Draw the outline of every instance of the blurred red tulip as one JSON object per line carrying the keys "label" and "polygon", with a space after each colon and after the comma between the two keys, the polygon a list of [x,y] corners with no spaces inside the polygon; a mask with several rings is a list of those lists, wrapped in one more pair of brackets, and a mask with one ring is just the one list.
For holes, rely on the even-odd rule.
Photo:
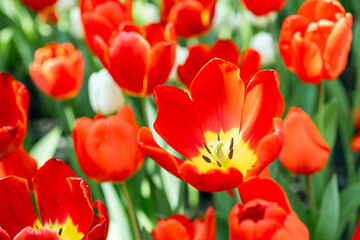
{"label": "blurred red tulip", "polygon": [[354,233],[352,237],[352,240],[360,240],[360,217],[359,215],[359,219]]}
{"label": "blurred red tulip", "polygon": [[86,41],[93,52],[97,52],[94,41],[96,35],[103,39],[106,44],[109,40],[113,31],[117,30],[120,25],[123,21],[132,20],[132,0],[125,0],[125,3],[121,3],[120,1],[116,0],[81,0],[79,4],[80,5],[81,17]]}
{"label": "blurred red tulip", "polygon": [[240,76],[243,81],[246,85],[255,74],[261,69],[261,61],[260,56],[258,52],[250,48],[246,48],[240,60],[240,53],[238,48],[233,41],[229,40],[218,40],[210,47],[204,44],[193,45],[188,48],[189,54],[184,64],[178,66],[177,71],[181,81],[189,88],[192,82],[196,75],[200,70],[207,62],[213,58],[220,58],[226,61],[228,61],[240,67]]}
{"label": "blurred red tulip", "polygon": [[269,14],[270,12],[279,11],[285,6],[286,0],[256,0],[258,1],[250,0],[242,0],[242,1],[248,10],[252,12],[255,15],[260,16]]}
{"label": "blurred red tulip", "polygon": [[209,30],[211,24],[213,19],[215,8],[216,0],[185,0],[181,1],[171,0],[162,0],[161,3],[162,4],[161,9],[162,9],[161,18],[163,22],[172,22],[174,23],[177,34],[185,38],[196,36],[204,33]]}
{"label": "blurred red tulip", "polygon": [[75,97],[79,92],[83,82],[84,72],[84,61],[81,52],[75,49],[71,43],[64,43],[60,44],[54,43],[53,44],[49,44],[42,48],[36,50],[34,57],[34,62],[30,64],[29,71],[33,80],[39,89],[49,96],[55,99],[63,100]]}
{"label": "blurred red tulip", "polygon": [[32,189],[32,184],[31,180],[37,170],[37,163],[26,151],[21,145],[17,150],[8,155],[1,159],[0,160],[0,178],[12,175],[23,178],[27,179],[30,189]]}
{"label": "blurred red tulip", "polygon": [[186,216],[179,214],[173,215],[166,219],[158,221],[155,229],[152,233],[154,240],[204,240],[212,240],[216,239],[216,220],[214,214],[213,208],[208,208],[206,212],[205,218],[197,218],[193,221],[190,221]]}
{"label": "blurred red tulip", "polygon": [[169,76],[175,60],[177,40],[173,24],[169,24],[164,28],[162,24],[151,24],[147,25],[142,28],[131,22],[124,22],[120,27],[118,31],[114,31],[108,42],[99,36],[95,36],[95,44],[98,49],[96,53],[115,81],[127,94],[143,97],[147,95],[152,94],[154,89],[157,85],[165,83]]}
{"label": "blurred red tulip", "polygon": [[335,0],[306,0],[295,15],[288,16],[284,21],[280,33],[279,43],[280,53],[286,65],[290,70],[295,72],[301,80],[307,83],[317,84],[322,80],[326,79],[331,80],[337,78],[342,72],[346,65],[351,45],[352,35],[352,25],[353,21],[351,13],[347,13],[339,1]]}
{"label": "blurred red tulip", "polygon": [[22,143],[26,133],[27,122],[28,116],[29,98],[29,94],[27,89],[22,83],[17,81],[10,75],[6,73],[0,73],[0,142],[0,159],[13,152],[17,150]]}
{"label": "blurred red tulip", "polygon": [[144,127],[139,131],[139,145],[142,152],[154,160],[165,169],[177,177],[187,182],[201,191],[217,192],[237,187],[245,180],[260,173],[266,166],[277,158],[282,146],[282,135],[276,131],[272,133],[274,128],[273,119],[281,116],[284,109],[284,102],[279,89],[279,82],[277,73],[272,70],[259,71],[245,86],[239,75],[240,71],[236,65],[219,59],[212,59],[198,73],[190,87],[190,95],[186,92],[173,86],[157,86],[154,95],[158,111],[157,118],[154,124],[155,131],[174,149],[190,161],[184,161],[170,154],[158,146],[148,128]]}
{"label": "blurred red tulip", "polygon": [[229,217],[229,224],[230,240],[236,240],[240,239],[247,240],[283,239],[302,240],[309,240],[309,233],[307,228],[299,219],[296,214],[291,208],[285,193],[281,187],[277,183],[270,179],[262,179],[256,178],[243,183],[240,189],[240,195],[244,205],[239,204],[235,205],[230,212]]}
{"label": "blurred red tulip", "polygon": [[[8,236],[15,240],[34,239],[106,239],[109,222],[108,214],[104,204],[100,201],[92,202],[89,187],[83,179],[77,178],[75,173],[64,162],[54,159],[50,159],[37,172],[33,178],[34,193],[40,219],[37,217],[26,180],[15,176],[10,176],[0,179],[0,213],[0,236]],[[96,209],[99,216],[94,215],[94,209]]]}
{"label": "blurred red tulip", "polygon": [[144,158],[137,145],[137,136],[139,128],[132,110],[129,106],[125,105],[119,109],[117,115],[106,117],[98,115],[93,120],[85,117],[81,117],[75,121],[75,126],[73,132],[73,138],[75,149],[79,163],[86,176],[98,182],[108,181],[115,182],[124,181],[133,175],[141,168]]}
{"label": "blurred red tulip", "polygon": [[39,11],[43,10],[48,7],[53,5],[58,1],[56,0],[25,0],[21,0],[25,5],[35,11]]}
{"label": "blurred red tulip", "polygon": [[355,151],[360,152],[360,108],[358,105],[358,108],[356,116],[356,128],[358,132],[357,133],[353,138],[351,142],[351,149]]}
{"label": "blurred red tulip", "polygon": [[280,160],[285,167],[290,171],[297,174],[304,174],[309,175],[321,170],[325,167],[330,153],[330,148],[323,138],[311,119],[301,108],[291,107],[284,120],[283,128],[284,144],[280,154]]}

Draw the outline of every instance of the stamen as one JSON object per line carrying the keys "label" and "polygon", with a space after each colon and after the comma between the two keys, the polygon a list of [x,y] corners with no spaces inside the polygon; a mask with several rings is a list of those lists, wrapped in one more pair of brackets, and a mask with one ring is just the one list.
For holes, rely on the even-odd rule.
{"label": "stamen", "polygon": [[59,230],[58,235],[60,236],[62,233],[63,228],[61,227]]}
{"label": "stamen", "polygon": [[206,149],[209,154],[212,154],[210,150],[206,144],[205,142],[203,143]]}
{"label": "stamen", "polygon": [[217,135],[218,139],[218,141],[220,141],[220,137],[218,133]]}
{"label": "stamen", "polygon": [[222,167],[219,161],[217,161],[218,166],[221,167]]}
{"label": "stamen", "polygon": [[211,163],[211,159],[204,155],[202,155],[202,157],[207,163]]}
{"label": "stamen", "polygon": [[229,154],[229,159],[232,159],[233,155],[233,148],[231,148]]}
{"label": "stamen", "polygon": [[229,159],[232,159],[233,155],[233,150],[234,140],[235,139],[231,138],[231,141],[229,149],[230,150],[229,154],[228,158],[229,156]]}
{"label": "stamen", "polygon": [[36,229],[38,230],[39,229],[37,225],[35,225]]}

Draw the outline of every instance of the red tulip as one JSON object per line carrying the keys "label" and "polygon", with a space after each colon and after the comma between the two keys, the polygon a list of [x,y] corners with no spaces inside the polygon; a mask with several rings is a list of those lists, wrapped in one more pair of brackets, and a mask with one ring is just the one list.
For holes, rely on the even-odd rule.
{"label": "red tulip", "polygon": [[175,214],[168,218],[163,220],[158,221],[155,229],[152,233],[154,240],[204,240],[212,240],[216,239],[216,220],[214,214],[213,208],[209,208],[206,212],[205,218],[197,218],[193,221],[190,221],[186,216],[179,214]]}
{"label": "red tulip", "polygon": [[173,22],[175,26],[176,31],[181,37],[187,38],[202,34],[209,30],[211,24],[214,16],[215,6],[216,0],[185,0],[181,1],[169,0],[162,0],[162,9],[161,18],[163,22]]}
{"label": "red tulip", "polygon": [[270,12],[279,11],[285,6],[286,0],[262,0],[258,1],[248,0],[242,0],[242,1],[248,10],[252,12],[254,15],[261,16],[269,14]]}
{"label": "red tulip", "polygon": [[61,44],[53,43],[54,44],[49,44],[42,48],[36,50],[33,63],[31,63],[29,68],[31,77],[39,89],[52,98],[62,100],[75,97],[79,92],[83,82],[84,72],[84,61],[81,52],[75,49],[71,43],[65,43]]}
{"label": "red tulip", "polygon": [[331,80],[337,78],[342,72],[346,65],[351,45],[352,35],[352,25],[353,21],[351,13],[347,13],[339,1],[335,0],[308,0],[303,3],[296,15],[288,16],[284,21],[280,33],[279,43],[280,53],[286,65],[290,70],[295,72],[301,80],[307,83],[317,84],[322,80],[326,79]]}
{"label": "red tulip", "polygon": [[271,69],[259,72],[251,79],[246,87],[239,75],[239,69],[235,64],[218,59],[214,59],[205,65],[195,78],[190,88],[190,95],[182,90],[172,86],[160,86],[156,88],[154,95],[158,110],[157,118],[154,124],[155,131],[174,149],[190,161],[184,161],[171,155],[157,145],[149,129],[144,126],[139,132],[139,145],[142,152],[153,159],[161,166],[177,177],[187,182],[199,190],[212,192],[221,191],[237,187],[246,179],[259,173],[278,156],[282,145],[282,136],[277,131],[273,133],[273,118],[282,116],[284,108],[284,102],[279,90],[279,82],[277,73]]}
{"label": "red tulip", "polygon": [[104,40],[107,44],[113,32],[113,31],[117,30],[121,23],[128,20],[132,20],[132,0],[125,0],[124,4],[117,0],[81,0],[79,4],[80,5],[81,17],[86,41],[93,52],[96,52],[96,49],[94,41],[95,36],[97,35]]}
{"label": "red tulip", "polygon": [[165,83],[172,69],[175,59],[176,52],[177,38],[172,24],[168,25],[164,28],[161,24],[149,24],[142,28],[137,26],[131,22],[125,22],[120,27],[118,31],[113,32],[112,36],[108,42],[99,36],[95,36],[95,44],[98,49],[96,53],[102,62],[119,86],[128,94],[142,97],[153,93],[154,88],[158,85]]}
{"label": "red tulip", "polygon": [[356,128],[358,132],[357,133],[353,138],[351,142],[351,146],[352,150],[359,152],[360,152],[360,131],[359,133],[360,127],[360,107],[358,107],[356,119]]}
{"label": "red tulip", "polygon": [[21,0],[26,6],[34,10],[35,11],[39,11],[44,10],[44,9],[53,5],[58,1],[56,0],[45,0],[47,1],[41,0]]}
{"label": "red tulip", "polygon": [[183,65],[178,65],[177,71],[181,81],[189,88],[192,82],[196,75],[200,70],[207,62],[213,58],[220,58],[226,61],[228,61],[240,67],[240,76],[243,81],[246,85],[250,80],[261,68],[261,61],[260,56],[258,52],[250,48],[245,49],[241,59],[239,50],[235,44],[230,40],[219,40],[210,47],[204,44],[193,45],[189,47],[189,53],[188,57]]}
{"label": "red tulip", "polygon": [[10,154],[6,155],[4,158],[0,159],[0,178],[12,175],[19,177],[24,178],[28,180],[29,187],[32,188],[32,185],[31,180],[37,170],[37,163],[26,151],[21,145],[18,149]]}
{"label": "red tulip", "polygon": [[79,118],[75,122],[75,126],[73,132],[73,138],[75,149],[81,167],[87,177],[99,182],[107,181],[118,182],[126,180],[137,172],[141,168],[144,158],[137,145],[137,136],[139,128],[132,110],[128,105],[123,105],[115,116],[110,116],[106,118],[101,115],[97,115],[94,120],[84,117]]}
{"label": "red tulip", "polygon": [[283,127],[284,143],[283,149],[281,151],[280,156],[280,160],[285,167],[290,171],[297,174],[303,174],[310,175],[324,168],[327,162],[330,152],[330,148],[323,138],[310,118],[301,108],[291,107],[285,118]]}
{"label": "red tulip", "polygon": [[262,240],[267,239],[272,240],[281,239],[304,240],[309,239],[309,233],[307,228],[299,219],[296,214],[291,208],[285,193],[277,183],[270,179],[263,179],[255,178],[243,184],[240,189],[240,195],[244,205],[238,204],[233,207],[229,215],[229,224],[230,240],[246,239],[247,240]]}
{"label": "red tulip", "polygon": [[20,82],[14,80],[12,76],[6,73],[0,73],[0,142],[0,159],[13,152],[17,150],[21,145],[26,133],[26,129],[28,116],[29,99],[29,95],[28,91],[24,85]]}
{"label": "red tulip", "polygon": [[[44,166],[39,169],[33,178],[33,182],[35,199],[40,218],[37,217],[26,180],[15,176],[11,176],[0,179],[0,213],[0,236],[8,236],[15,240],[30,239],[106,239],[109,220],[105,205],[100,201],[92,202],[88,186],[84,180],[76,177],[75,173],[64,162],[54,159],[50,159]],[[93,208],[98,210],[99,217],[94,214]]]}

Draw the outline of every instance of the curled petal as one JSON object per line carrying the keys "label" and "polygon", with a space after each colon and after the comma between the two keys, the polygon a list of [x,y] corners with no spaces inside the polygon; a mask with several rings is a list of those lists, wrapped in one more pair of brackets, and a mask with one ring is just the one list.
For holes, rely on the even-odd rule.
{"label": "curled petal", "polygon": [[43,228],[39,229],[35,231],[30,227],[26,227],[19,233],[15,236],[14,240],[25,240],[23,239],[30,240],[61,240],[61,239],[57,232],[51,229]]}

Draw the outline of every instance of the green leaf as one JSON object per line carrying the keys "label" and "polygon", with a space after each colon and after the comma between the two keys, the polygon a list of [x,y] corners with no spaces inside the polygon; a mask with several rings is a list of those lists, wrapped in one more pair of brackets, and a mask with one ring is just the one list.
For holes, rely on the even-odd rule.
{"label": "green leaf", "polygon": [[34,145],[29,152],[30,155],[37,161],[38,167],[40,167],[48,160],[53,157],[58,146],[58,144],[60,140],[62,132],[61,127],[57,126],[50,131],[38,141]]}
{"label": "green leaf", "polygon": [[339,225],[339,213],[340,209],[339,201],[340,203],[339,196],[337,179],[336,175],[333,175],[324,193],[322,200],[317,224],[315,233],[312,239],[321,240],[337,240],[336,235]]}
{"label": "green leaf", "polygon": [[332,149],[333,149],[335,142],[337,134],[338,114],[338,101],[336,98],[332,98],[325,106],[324,113],[324,131],[325,132],[321,133],[325,140],[329,145],[331,150]]}
{"label": "green leaf", "polygon": [[346,226],[350,219],[353,213],[357,212],[357,211],[360,206],[360,183],[357,183],[342,190],[340,194],[340,212],[339,225],[337,235],[337,239],[340,239],[341,235],[344,231]]}
{"label": "green leaf", "polygon": [[119,235],[123,239],[129,240],[132,239],[132,232],[131,227],[129,221],[130,221],[122,204],[118,194],[114,187],[111,183],[102,183],[101,188],[105,197],[107,205],[107,209],[109,209],[108,214],[109,212],[110,222],[109,231],[107,239],[112,240],[119,239]]}

